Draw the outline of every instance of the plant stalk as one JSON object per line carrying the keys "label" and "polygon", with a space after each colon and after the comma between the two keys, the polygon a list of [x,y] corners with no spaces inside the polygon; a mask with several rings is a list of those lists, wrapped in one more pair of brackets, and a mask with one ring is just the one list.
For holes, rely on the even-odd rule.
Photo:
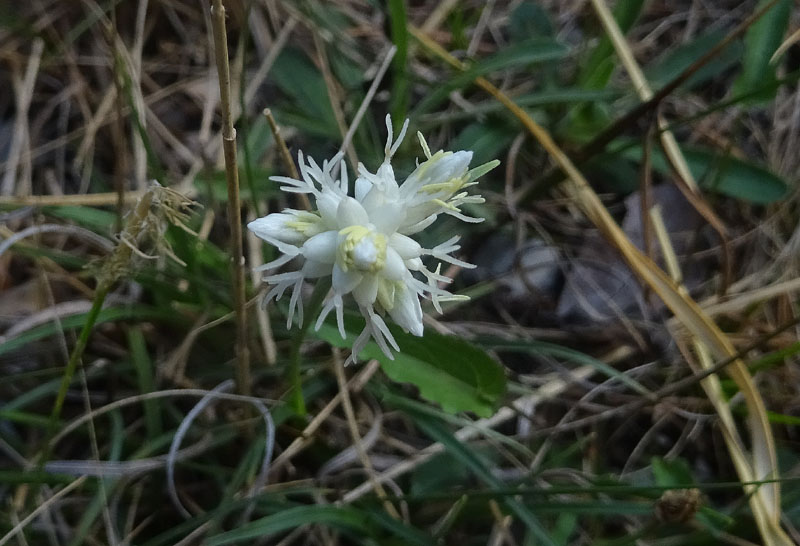
{"label": "plant stalk", "polygon": [[130,260],[133,248],[123,241],[131,242],[136,240],[141,232],[149,213],[153,195],[152,191],[146,191],[139,200],[125,229],[120,235],[120,241],[99,275],[93,303],[79,336],[77,343],[73,349],[68,362],[55,400],[50,419],[50,436],[54,433],[69,386],[87,345],[92,330],[96,322],[106,297],[111,288],[121,273],[127,266]]}
{"label": "plant stalk", "polygon": [[50,428],[48,438],[54,434],[68,389],[78,365],[85,350],[92,330],[96,322],[108,292],[107,286],[99,286],[95,292],[95,296],[90,310],[85,321],[76,344],[71,353],[51,412],[50,421]]}
{"label": "plant stalk", "polygon": [[238,172],[236,154],[236,132],[234,128],[231,108],[230,75],[225,18],[225,9],[221,0],[214,0],[211,10],[216,62],[219,79],[220,97],[222,116],[222,136],[228,195],[228,216],[233,247],[231,256],[236,335],[235,345],[236,361],[236,382],[239,395],[250,395],[250,373],[249,352],[247,341],[245,278]]}
{"label": "plant stalk", "polygon": [[290,403],[292,408],[299,416],[304,417],[307,413],[302,391],[302,378],[300,369],[301,351],[301,346],[314,319],[319,313],[326,295],[330,290],[332,282],[328,279],[320,279],[316,285],[303,320],[292,341],[289,368],[289,379],[292,391]]}

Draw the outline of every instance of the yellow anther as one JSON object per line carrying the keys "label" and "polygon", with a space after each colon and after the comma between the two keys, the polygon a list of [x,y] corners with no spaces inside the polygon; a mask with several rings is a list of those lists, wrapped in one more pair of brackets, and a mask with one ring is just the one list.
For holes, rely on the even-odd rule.
{"label": "yellow anther", "polygon": [[377,300],[383,308],[384,310],[389,311],[395,306],[395,296],[402,283],[401,281],[394,281],[387,279],[381,279],[378,286]]}
{"label": "yellow anther", "polygon": [[303,211],[297,214],[296,219],[286,222],[285,226],[307,236],[315,235],[320,219],[319,215]]}
{"label": "yellow anther", "polygon": [[337,262],[345,272],[353,268],[365,272],[376,273],[383,269],[386,259],[386,253],[387,245],[386,238],[383,234],[375,232],[364,226],[358,225],[351,225],[340,230],[338,234],[346,236],[337,249]]}
{"label": "yellow anther", "polygon": [[445,182],[424,185],[421,189],[423,191],[430,194],[437,193],[443,190],[448,190],[448,193],[453,194],[464,186],[465,177],[460,177],[456,178],[453,178]]}
{"label": "yellow anther", "polygon": [[457,207],[440,199],[433,199],[432,202],[439,205],[444,208],[447,209],[458,212],[461,210],[457,208]]}

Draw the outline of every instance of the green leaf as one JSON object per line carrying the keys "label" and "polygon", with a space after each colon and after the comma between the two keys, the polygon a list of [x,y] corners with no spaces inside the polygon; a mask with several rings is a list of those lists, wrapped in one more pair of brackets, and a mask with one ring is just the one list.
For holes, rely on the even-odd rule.
{"label": "green leaf", "polygon": [[752,373],[754,373],[772,368],[773,367],[785,364],[786,359],[800,353],[800,342],[796,342],[785,347],[762,356],[757,360],[750,363],[749,367]]}
{"label": "green leaf", "polygon": [[[565,140],[578,143],[587,142],[610,123],[612,119],[608,105],[598,101],[591,101],[573,106],[566,115],[558,131]],[[582,67],[577,79],[578,86],[588,90],[599,90],[607,87],[616,66],[616,58],[613,45],[607,35],[603,35],[597,45],[590,50],[591,52],[582,64]],[[619,27],[623,33],[628,31],[635,23],[643,7],[644,0],[618,0],[612,13]]]}
{"label": "green leaf", "polygon": [[[493,414],[505,392],[506,380],[503,368],[483,351],[462,339],[427,331],[422,338],[404,333],[397,327],[391,324],[390,329],[401,350],[394,355],[394,360],[387,358],[374,342],[370,342],[361,354],[360,358],[378,360],[386,374],[394,381],[415,384],[420,390],[420,395],[427,400],[440,404],[446,412],[471,411],[484,418]],[[355,321],[348,318],[345,322],[348,338],[343,340],[334,326],[325,323],[318,332],[318,336],[333,345],[341,347],[351,347],[356,334],[361,329],[355,327]]]}
{"label": "green leaf", "polygon": [[[516,96],[514,100],[518,106],[530,108],[534,107],[551,106],[582,102],[594,102],[609,101],[619,98],[620,93],[610,89],[606,90],[587,90],[570,87],[562,87],[557,89],[542,91]],[[475,105],[470,111],[448,111],[425,115],[418,122],[418,126],[423,133],[441,126],[442,122],[460,120],[473,120],[477,117],[486,114],[504,111],[505,107],[497,101],[489,101]]]}
{"label": "green leaf", "polygon": [[[732,157],[722,157],[719,152],[698,148],[681,148],[693,175],[703,189],[756,204],[768,204],[778,201],[787,195],[789,189],[787,183],[779,177],[758,165]],[[653,169],[664,175],[671,176],[672,171],[661,150],[654,149],[651,156]],[[633,146],[623,152],[624,156],[637,162],[641,162],[641,147]]]}
{"label": "green leaf", "polygon": [[[578,84],[590,89],[603,89],[607,84],[615,67],[614,50],[613,46],[608,36],[603,36],[597,46],[591,49],[591,54],[586,61],[578,78]],[[616,5],[613,11],[614,17],[623,33],[627,31],[633,26],[643,7],[644,0],[620,0]]]}
{"label": "green leaf", "polygon": [[522,42],[536,36],[549,37],[551,38],[555,36],[554,28],[549,13],[535,2],[525,0],[519,4],[512,14],[509,21],[509,33],[511,42]]}
{"label": "green leaf", "polygon": [[[713,31],[697,37],[688,43],[682,44],[669,51],[644,72],[654,89],[662,87],[680,74],[694,62],[709,51],[724,39],[727,33],[723,31]],[[743,48],[741,42],[734,42],[728,46],[720,53],[691,76],[684,86],[690,88],[694,87],[714,77],[737,63],[742,56]]]}
{"label": "green leaf", "polygon": [[393,118],[399,124],[401,120],[405,119],[409,101],[409,94],[410,90],[407,65],[408,48],[407,13],[404,0],[389,0],[388,5],[392,43],[398,48],[392,61],[393,88],[389,108]]}
{"label": "green leaf", "polygon": [[466,70],[458,73],[444,83],[434,87],[415,109],[413,118],[425,112],[434,111],[440,104],[446,100],[453,91],[469,86],[477,77],[501,70],[514,67],[526,68],[532,65],[559,60],[569,55],[570,49],[552,39],[533,38],[504,48],[495,54],[476,62]]}
{"label": "green leaf", "polygon": [[570,51],[566,46],[552,39],[532,38],[523,42],[506,47],[491,56],[476,63],[462,74],[470,76],[470,81],[478,76],[507,68],[551,61],[559,60],[569,55]]}
{"label": "green leaf", "polygon": [[[327,89],[322,75],[303,53],[291,48],[285,48],[277,58],[270,72],[270,76],[284,93],[293,99],[293,105],[298,113],[292,118],[297,122],[301,120],[308,123],[302,127],[314,127],[321,136],[326,136],[340,138],[338,128],[328,95]],[[288,112],[281,110],[274,110],[274,114],[281,121],[288,116]]]}
{"label": "green leaf", "polygon": [[[733,87],[733,94],[737,95],[752,91],[764,85],[765,82],[775,80],[776,76],[775,67],[770,64],[770,59],[780,45],[787,27],[792,4],[792,0],[780,0],[749,28],[745,36],[745,47],[742,72]],[[773,92],[760,96],[755,99],[768,100],[775,96]],[[762,0],[758,5],[757,10],[766,4],[771,0]]]}
{"label": "green leaf", "polygon": [[[80,520],[74,529],[73,534],[68,546],[78,546],[84,544],[86,537],[90,532],[94,523],[100,516],[107,505],[108,499],[121,484],[120,480],[113,478],[100,478],[99,487],[91,500],[83,505]],[[110,414],[112,425],[110,432],[111,441],[107,461],[119,461],[124,441],[124,425],[121,413],[117,410]]]}
{"label": "green leaf", "polygon": [[[426,435],[445,446],[446,449],[479,479],[493,489],[502,489],[505,485],[493,475],[488,466],[477,452],[461,442],[442,426],[440,422],[433,420],[428,416],[408,408],[404,410],[413,417],[415,422]],[[519,519],[536,539],[536,543],[551,546],[556,546],[550,535],[533,512],[522,502],[512,497],[505,497],[502,504]]]}
{"label": "green leaf", "polygon": [[632,193],[639,188],[641,175],[639,165],[629,159],[618,154],[604,154],[594,157],[585,163],[584,171],[592,184],[598,192],[607,192],[625,195]]}
{"label": "green leaf", "polygon": [[[101,310],[95,324],[125,320],[164,320],[172,323],[186,321],[170,309],[158,309],[143,305],[130,305],[123,307],[112,307]],[[57,333],[59,329],[56,324],[48,323],[32,329],[5,341],[0,346],[0,355],[6,354],[30,343]],[[82,327],[87,317],[88,313],[81,314],[64,317],[60,319],[60,324],[63,329]]]}
{"label": "green leaf", "polygon": [[570,538],[575,532],[579,520],[578,515],[568,509],[559,515],[556,522],[555,528],[552,534],[554,540],[560,545],[567,546],[570,542]]}
{"label": "green leaf", "polygon": [[502,155],[503,151],[508,149],[515,135],[504,126],[496,123],[483,123],[475,122],[466,127],[451,143],[450,149],[457,150],[471,150],[473,154],[472,165],[479,165],[495,159]]}
{"label": "green leaf", "polygon": [[470,476],[468,471],[451,453],[445,452],[431,459],[418,467],[411,476],[410,495],[422,495],[444,491],[458,487],[469,482]]}
{"label": "green leaf", "polygon": [[[269,147],[273,142],[272,133],[266,120],[265,116],[258,116],[248,127],[246,145],[242,142],[242,153],[238,162],[241,169],[245,164],[245,155],[244,150],[248,151],[252,163],[256,163],[259,159],[263,157]],[[250,166],[255,169],[255,164]]]}
{"label": "green leaf", "polygon": [[33,413],[23,412],[19,411],[7,410],[0,408],[0,420],[1,420],[24,424],[34,427],[45,429],[51,425],[51,421],[49,417],[44,416]]}
{"label": "green leaf", "polygon": [[54,217],[75,222],[77,224],[100,233],[109,233],[114,229],[116,218],[116,213],[95,208],[83,206],[54,206],[45,208],[47,214]]}
{"label": "green leaf", "polygon": [[[148,353],[145,337],[140,327],[132,327],[127,332],[129,346],[132,360],[136,373],[139,392],[143,394],[155,391],[155,368]],[[162,431],[162,419],[160,409],[161,407],[156,400],[143,400],[145,419],[145,423],[148,435],[151,440],[160,435]]]}
{"label": "green leaf", "polygon": [[557,129],[560,137],[569,142],[576,143],[586,143],[590,141],[599,133],[613,122],[610,104],[594,101],[575,105],[569,111]]}
{"label": "green leaf", "polygon": [[780,424],[790,426],[800,426],[800,417],[789,415],[771,411],[768,410],[767,413],[768,418],[771,423]]}
{"label": "green leaf", "polygon": [[679,487],[685,487],[695,483],[689,466],[685,460],[679,458],[668,460],[658,457],[654,457],[651,461],[655,482],[658,486]]}

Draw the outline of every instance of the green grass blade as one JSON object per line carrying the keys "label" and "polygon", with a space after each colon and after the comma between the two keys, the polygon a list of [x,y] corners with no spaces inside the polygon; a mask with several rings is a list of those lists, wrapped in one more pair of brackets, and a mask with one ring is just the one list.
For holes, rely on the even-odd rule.
{"label": "green grass blade", "polygon": [[[155,390],[154,366],[149,356],[145,340],[140,327],[135,327],[128,330],[128,343],[140,393],[149,393]],[[160,435],[162,431],[162,420],[158,400],[147,400],[143,402],[145,417],[145,425],[149,439],[152,440]]]}
{"label": "green grass blade", "polygon": [[407,13],[405,4],[405,0],[389,0],[388,5],[392,43],[398,48],[392,61],[393,87],[389,109],[393,119],[399,126],[405,118],[408,109],[409,99],[408,59]]}
{"label": "green grass blade", "polygon": [[[733,85],[733,94],[739,94],[746,93],[764,85],[765,81],[770,81],[776,78],[775,67],[770,64],[770,59],[780,45],[789,22],[789,16],[793,4],[793,0],[778,0],[776,4],[771,8],[757,21],[750,28],[745,36],[745,45],[742,72]],[[764,94],[755,98],[752,102],[769,100],[773,98],[775,94]],[[759,9],[772,0],[762,0],[755,9]]]}

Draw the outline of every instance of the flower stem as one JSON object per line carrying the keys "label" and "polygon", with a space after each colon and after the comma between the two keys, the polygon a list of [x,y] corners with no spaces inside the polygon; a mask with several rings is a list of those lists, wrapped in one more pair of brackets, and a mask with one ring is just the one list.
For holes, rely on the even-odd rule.
{"label": "flower stem", "polygon": [[111,288],[128,266],[132,252],[132,247],[123,241],[136,241],[145,225],[145,221],[149,213],[153,197],[153,191],[151,187],[139,200],[124,230],[119,237],[120,241],[113,253],[107,260],[98,276],[98,281],[92,306],[87,316],[77,342],[70,355],[51,413],[48,434],[48,442],[45,447],[45,454],[49,448],[49,440],[54,434],[68,389],[78,365],[86,348],[92,330],[96,322],[107,295]]}
{"label": "flower stem", "polygon": [[92,330],[96,322],[108,292],[108,287],[102,286],[96,290],[93,302],[85,321],[76,344],[71,354],[63,375],[56,399],[51,412],[48,437],[51,437],[55,431],[69,386],[86,347]]}
{"label": "flower stem", "polygon": [[222,115],[222,135],[228,194],[228,216],[233,248],[231,256],[236,333],[235,349],[236,357],[236,381],[239,394],[250,395],[250,369],[246,330],[246,312],[245,277],[238,172],[236,154],[236,132],[234,128],[231,108],[230,73],[225,22],[225,9],[222,4],[222,0],[214,0],[211,11],[217,69],[219,78],[220,96]]}
{"label": "flower stem", "polygon": [[318,315],[325,297],[330,289],[331,285],[330,278],[320,280],[315,287],[306,313],[302,324],[295,335],[292,342],[290,364],[288,373],[292,391],[290,400],[291,406],[298,416],[305,416],[307,412],[306,409],[302,391],[302,379],[300,371],[300,349],[314,318]]}

